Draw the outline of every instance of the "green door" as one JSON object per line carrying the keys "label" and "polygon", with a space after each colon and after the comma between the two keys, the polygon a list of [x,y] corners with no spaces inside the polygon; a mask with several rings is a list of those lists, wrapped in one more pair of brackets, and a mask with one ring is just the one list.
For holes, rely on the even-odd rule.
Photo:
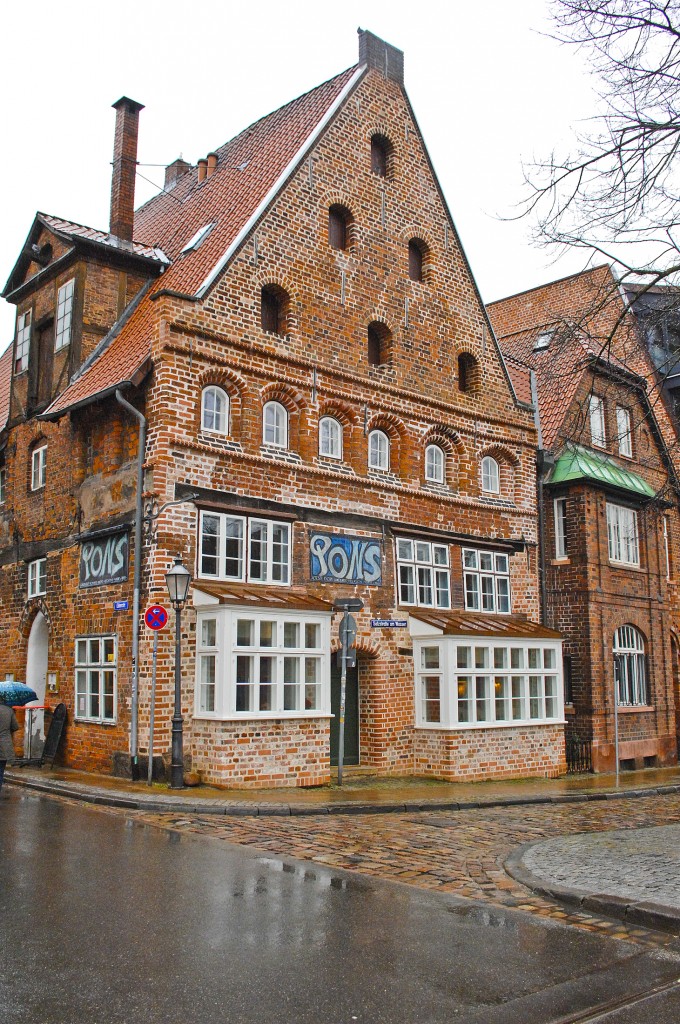
{"label": "green door", "polygon": [[[358,702],[358,667],[347,668],[346,687],[344,754],[343,765],[359,765],[359,725]],[[341,678],[341,669],[334,656],[331,671],[331,709],[333,716],[330,726],[330,762],[332,766],[338,766],[339,736],[339,717]]]}

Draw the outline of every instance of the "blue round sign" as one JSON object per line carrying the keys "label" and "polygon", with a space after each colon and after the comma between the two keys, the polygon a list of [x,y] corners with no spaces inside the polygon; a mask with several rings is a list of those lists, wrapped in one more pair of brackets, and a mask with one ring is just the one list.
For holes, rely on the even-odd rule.
{"label": "blue round sign", "polygon": [[159,630],[165,627],[168,621],[168,613],[162,606],[156,605],[152,605],[145,611],[144,620],[147,627],[152,630]]}

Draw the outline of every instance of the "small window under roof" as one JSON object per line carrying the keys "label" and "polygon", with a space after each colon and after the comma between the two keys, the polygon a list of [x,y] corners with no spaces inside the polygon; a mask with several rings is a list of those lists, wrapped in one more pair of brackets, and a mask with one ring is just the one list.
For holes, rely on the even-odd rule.
{"label": "small window under roof", "polygon": [[533,351],[540,351],[548,348],[555,334],[555,328],[550,328],[552,329],[545,330],[539,333],[535,340],[533,347]]}
{"label": "small window under roof", "polygon": [[196,250],[215,227],[216,222],[212,222],[203,226],[197,231],[183,248],[180,252],[184,253]]}

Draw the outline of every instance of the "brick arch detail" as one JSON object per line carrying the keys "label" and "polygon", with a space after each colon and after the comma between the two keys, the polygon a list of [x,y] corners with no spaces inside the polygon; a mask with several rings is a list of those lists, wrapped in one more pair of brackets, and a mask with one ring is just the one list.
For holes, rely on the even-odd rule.
{"label": "brick arch detail", "polygon": [[521,462],[514,452],[505,445],[497,443],[486,444],[478,453],[477,466],[477,485],[480,493],[482,492],[481,471],[482,460],[487,456],[494,458],[498,464],[500,477],[500,497],[511,500],[515,500],[515,488],[517,471]]}
{"label": "brick arch detail", "polygon": [[[377,641],[365,639],[357,635],[355,644],[357,653],[368,660],[378,660],[382,657],[383,653],[381,644]],[[338,637],[334,636],[331,641],[331,654],[337,653],[341,648],[341,644]]]}
{"label": "brick arch detail", "polygon": [[421,241],[428,249],[428,254],[431,258],[437,247],[430,233],[417,224],[412,223],[403,227],[399,234],[399,238],[406,247],[411,240]]}
{"label": "brick arch detail", "polygon": [[52,627],[51,618],[48,606],[42,597],[28,599],[25,603],[22,612],[19,624],[19,631],[24,640],[28,640],[33,623],[39,612],[41,612],[45,618],[49,631]]}
{"label": "brick arch detail", "polygon": [[319,421],[322,417],[331,416],[335,418],[344,426],[350,428],[358,423],[358,415],[355,409],[348,403],[335,399],[329,399],[321,402],[319,406],[318,415]]}
{"label": "brick arch detail", "polygon": [[[260,392],[260,419],[265,403],[272,401],[280,402],[288,412],[288,444],[289,450],[297,452],[304,458],[309,459],[309,450],[302,451],[300,446],[304,437],[306,447],[309,448],[308,413],[307,403],[301,393],[292,386],[284,382],[274,382],[263,387]],[[262,428],[260,424],[260,439],[262,436]]]}
{"label": "brick arch detail", "polygon": [[[358,200],[347,193],[337,189],[328,191],[320,198],[319,209],[319,223],[321,237],[327,241],[329,209],[333,206],[339,206],[346,210],[349,215],[347,223],[347,246],[344,251],[350,255],[356,255],[358,250],[360,225],[355,211],[359,205]],[[332,250],[336,253],[343,250]]]}
{"label": "brick arch detail", "polygon": [[226,392],[229,398],[230,410],[230,421],[228,434],[236,438],[241,438],[243,434],[243,412],[250,389],[244,378],[231,369],[214,367],[204,370],[198,378],[198,400],[196,406],[196,418],[195,429],[197,434],[201,428],[201,417],[202,395],[205,389],[212,386],[220,387]]}
{"label": "brick arch detail", "polygon": [[611,629],[611,635],[608,642],[607,650],[611,655],[613,648],[614,636],[618,629],[627,626],[635,629],[642,637],[645,648],[645,653],[648,654],[650,648],[649,623],[645,623],[647,628],[643,628],[639,621],[634,616],[631,617],[628,611],[629,616],[625,621],[621,621]]}
{"label": "brick arch detail", "polygon": [[405,481],[416,463],[414,445],[402,420],[394,414],[382,412],[373,415],[368,421],[366,429],[366,437],[372,430],[381,430],[385,432],[390,440],[390,470]]}
{"label": "brick arch detail", "polygon": [[423,440],[421,456],[423,460],[422,476],[425,480],[425,450],[430,445],[437,445],[444,451],[445,461],[445,484],[453,490],[459,490],[460,448],[448,433],[439,432],[433,427],[425,436]]}
{"label": "brick arch detail", "polygon": [[259,306],[262,287],[271,286],[283,290],[288,298],[286,320],[286,334],[292,334],[297,330],[298,322],[296,311],[299,307],[300,303],[294,281],[285,274],[269,271],[255,271],[254,278],[256,287],[255,291],[256,315],[259,324]]}

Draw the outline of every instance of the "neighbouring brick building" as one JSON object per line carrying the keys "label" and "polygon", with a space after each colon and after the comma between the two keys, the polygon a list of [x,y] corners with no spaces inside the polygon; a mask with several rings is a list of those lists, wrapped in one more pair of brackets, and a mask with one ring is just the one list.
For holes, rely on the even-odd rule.
{"label": "neighbouring brick building", "polygon": [[[147,755],[152,635],[141,628],[136,688],[133,574],[139,439],[147,515],[138,565],[140,606],[167,602],[164,575],[177,552],[195,577],[181,643],[185,754],[202,778],[223,785],[311,785],[327,782],[338,755],[338,597],[359,596],[357,667],[349,673],[344,760],[383,773],[412,773],[452,779],[559,774],[565,769],[560,635],[539,624],[534,418],[514,392],[403,87],[403,53],[362,31],[358,64],[266,117],[192,167],[180,159],[167,168],[164,191],[134,213],[134,179],[139,105],[123,97],[117,105],[110,232],[99,232],[39,213],[4,292],[17,306],[17,338],[2,363],[6,407],[0,561],[0,670],[53,689],[69,708],[65,762],[103,771]],[[160,634],[154,751],[165,757],[170,744],[175,644],[170,629]]]}
{"label": "neighbouring brick building", "polygon": [[609,267],[603,266],[490,304],[489,313],[517,389],[529,404],[537,404],[539,415],[539,494],[542,498],[542,557],[546,623],[559,630],[564,638],[567,752],[576,760],[590,749],[595,772],[615,768],[617,734],[622,767],[668,765],[677,761],[680,732],[680,691],[678,683],[678,583],[679,531],[678,516],[677,437],[636,318],[628,309],[619,284]]}

